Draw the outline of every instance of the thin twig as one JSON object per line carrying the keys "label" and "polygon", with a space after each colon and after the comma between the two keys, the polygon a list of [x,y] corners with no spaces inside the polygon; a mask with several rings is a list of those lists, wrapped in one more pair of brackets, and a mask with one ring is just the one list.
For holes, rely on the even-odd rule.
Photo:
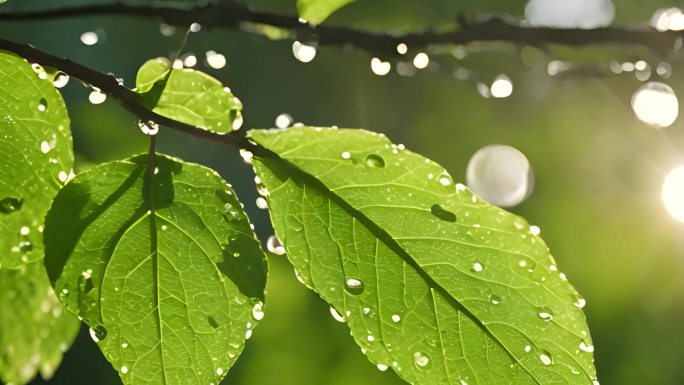
{"label": "thin twig", "polygon": [[68,59],[56,56],[26,44],[22,44],[0,38],[0,49],[12,52],[22,57],[32,63],[37,63],[46,67],[52,67],[84,82],[112,97],[142,122],[150,122],[198,137],[226,144],[234,147],[248,150],[256,154],[263,154],[264,150],[250,142],[242,135],[236,132],[223,135],[168,118],[151,111],[142,104],[137,93],[120,84],[114,75],[103,73]]}
{"label": "thin twig", "polygon": [[597,44],[616,44],[647,47],[663,55],[677,48],[684,36],[684,32],[660,32],[653,29],[632,29],[613,27],[588,30],[576,29],[535,28],[514,24],[497,18],[482,22],[468,22],[460,21],[458,30],[443,33],[423,32],[392,35],[326,25],[314,26],[300,22],[297,17],[250,10],[244,5],[229,0],[204,6],[184,8],[166,6],[144,6],[117,4],[66,7],[39,11],[0,13],[0,21],[30,21],[91,16],[117,15],[159,19],[167,24],[184,27],[196,22],[207,28],[236,28],[246,22],[264,24],[289,30],[296,39],[314,40],[321,45],[352,46],[364,49],[381,56],[397,55],[395,48],[399,43],[404,43],[413,49],[420,49],[432,44],[464,44],[474,42],[502,41],[540,46],[551,44],[578,46]]}

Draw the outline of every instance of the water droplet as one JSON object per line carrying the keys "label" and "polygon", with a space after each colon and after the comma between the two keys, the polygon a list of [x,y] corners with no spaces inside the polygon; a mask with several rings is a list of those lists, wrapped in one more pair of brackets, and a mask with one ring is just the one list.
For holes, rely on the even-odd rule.
{"label": "water droplet", "polygon": [[531,347],[530,345],[526,345],[524,348],[524,351],[529,353],[531,351]]}
{"label": "water droplet", "polygon": [[222,368],[218,367],[216,370],[216,374],[220,376],[221,374],[222,376],[224,372]]}
{"label": "water droplet", "polygon": [[429,57],[426,53],[422,52],[420,52],[414,57],[413,61],[413,65],[418,69],[423,69],[427,67],[430,61]]}
{"label": "water droplet", "polygon": [[250,339],[252,335],[252,332],[254,332],[250,329],[248,329],[245,334],[245,339]]}
{"label": "water droplet", "polygon": [[346,280],[346,284],[345,286],[348,292],[353,295],[359,295],[363,293],[365,289],[365,287],[362,281],[358,279],[354,278],[350,278]]}
{"label": "water droplet", "polygon": [[379,76],[384,76],[388,74],[390,72],[391,68],[391,63],[382,60],[376,57],[374,57],[371,61],[371,69],[373,73]]}
{"label": "water droplet", "polygon": [[424,368],[428,366],[430,362],[429,357],[426,355],[420,352],[415,352],[414,355],[414,361],[416,365],[420,368]]}
{"label": "water droplet", "polygon": [[495,205],[503,207],[514,207],[526,200],[532,192],[534,183],[533,173],[528,160],[523,153],[511,146],[499,145],[489,145],[478,150],[471,158],[467,166],[466,175],[467,185],[481,198]]}
{"label": "water droplet", "polygon": [[369,342],[373,342],[375,341],[375,337],[371,335],[369,335],[368,334],[367,339]]}
{"label": "water droplet", "polygon": [[408,51],[408,46],[404,43],[399,43],[396,48],[397,52],[398,53],[402,55],[406,54]]}
{"label": "water droplet", "polygon": [[198,22],[193,22],[190,26],[190,31],[194,33],[199,32],[201,29],[201,24],[197,23]]}
{"label": "water droplet", "polygon": [[15,211],[20,210],[23,204],[23,200],[12,197],[7,197],[0,200],[0,213],[8,214]]}
{"label": "water droplet", "polygon": [[255,320],[259,321],[263,319],[265,314],[264,315],[263,308],[263,303],[261,302],[256,302],[252,309],[252,315]]}
{"label": "water droplet", "polygon": [[457,219],[456,215],[452,212],[445,209],[439,204],[435,204],[431,206],[430,210],[432,214],[433,215],[441,220],[454,223]]}
{"label": "water droplet", "polygon": [[284,247],[277,237],[275,235],[271,235],[268,239],[266,244],[267,248],[268,251],[276,255],[281,255],[285,254],[286,251]]}
{"label": "water droplet", "polygon": [[341,314],[333,307],[330,307],[330,312],[333,318],[337,321],[342,323],[346,322],[346,318]]}
{"label": "water droplet", "polygon": [[553,315],[551,311],[549,309],[545,308],[540,308],[538,314],[539,318],[540,318],[545,321],[549,321],[553,320]]}
{"label": "water droplet", "polygon": [[673,89],[666,84],[659,82],[649,82],[641,86],[633,95],[631,102],[632,107],[638,119],[646,124],[655,128],[661,128],[668,127],[674,123],[678,117],[679,107],[678,99]]}
{"label": "water droplet", "polygon": [[391,316],[392,321],[396,323],[399,323],[401,321],[401,317],[397,314],[395,314]]}
{"label": "water droplet", "polygon": [[60,71],[55,74],[53,81],[53,86],[57,88],[62,88],[67,85],[70,79],[68,75],[63,72]]}
{"label": "water droplet", "polygon": [[93,31],[88,31],[81,34],[80,39],[83,44],[90,46],[97,44],[99,40],[99,37],[97,33]]}
{"label": "water droplet", "polygon": [[159,131],[159,127],[155,122],[151,121],[143,122],[142,120],[138,120],[138,125],[141,130],[143,134],[152,136],[156,135]]}
{"label": "water droplet", "polygon": [[33,246],[31,242],[27,241],[23,241],[19,242],[19,248],[21,252],[28,252],[32,250],[33,248]]}
{"label": "water droplet", "polygon": [[304,63],[308,63],[312,61],[315,57],[317,52],[316,46],[313,44],[305,44],[298,41],[295,41],[292,46],[292,50],[293,54],[297,60]]}
{"label": "water droplet", "polygon": [[585,352],[591,353],[594,352],[594,346],[586,344],[585,341],[581,341],[579,345],[579,349]]}
{"label": "water droplet", "polygon": [[541,353],[539,356],[539,358],[542,363],[543,364],[547,366],[551,364],[552,362],[552,360],[549,354],[547,353]]}
{"label": "water droplet", "polygon": [[453,183],[451,177],[447,174],[446,173],[439,176],[438,181],[442,186],[448,187],[452,185]]}
{"label": "water droplet", "polygon": [[495,294],[493,294],[489,296],[489,298],[490,302],[495,305],[500,304],[503,300],[503,298]]}
{"label": "water droplet", "polygon": [[578,296],[576,296],[576,299],[574,303],[574,306],[580,309],[584,308],[585,307],[587,302],[586,301],[585,299]]}
{"label": "water droplet", "polygon": [[123,365],[125,366],[121,366],[120,370],[122,374],[127,374],[129,370],[127,366]]}
{"label": "water droplet", "polygon": [[346,152],[342,152],[341,157],[344,159],[350,159],[351,157],[351,156],[350,152],[344,151]]}
{"label": "water droplet", "polygon": [[387,370],[388,368],[388,366],[384,364],[377,364],[376,366],[378,370],[383,371],[383,372]]}
{"label": "water droplet", "polygon": [[385,163],[384,159],[380,156],[376,154],[368,154],[365,159],[365,163],[370,167],[377,168],[383,168],[385,167]]}
{"label": "water droplet", "polygon": [[30,232],[30,228],[27,226],[22,226],[20,229],[20,233],[22,236],[26,236],[29,235]]}
{"label": "water droplet", "polygon": [[252,164],[253,160],[253,154],[249,151],[242,149],[240,149],[239,153],[242,158],[244,163],[250,165]]}
{"label": "water droplet", "polygon": [[121,347],[125,349],[129,346],[128,343],[123,343],[122,342]]}
{"label": "water droplet", "polygon": [[484,267],[481,263],[477,262],[475,262],[472,266],[471,271],[478,273],[483,271]]}
{"label": "water droplet", "polygon": [[98,343],[99,342],[105,338],[107,334],[106,328],[101,325],[99,325],[94,328],[89,328],[89,333],[94,342]]}
{"label": "water droplet", "polygon": [[47,101],[43,98],[41,98],[37,106],[38,111],[43,112],[47,110]]}
{"label": "water droplet", "polygon": [[107,97],[106,94],[102,93],[99,89],[94,89],[89,95],[89,102],[96,105],[105,102]]}
{"label": "water droplet", "polygon": [[266,209],[268,208],[268,204],[267,200],[263,197],[262,198],[261,196],[256,199],[256,206],[260,209]]}
{"label": "water droplet", "polygon": [[276,127],[280,128],[284,128],[289,127],[293,122],[293,117],[286,113],[282,113],[276,117],[275,122]]}
{"label": "water droplet", "polygon": [[530,226],[529,230],[532,235],[536,235],[537,236],[539,235],[541,231],[539,227],[537,226]]}
{"label": "water droplet", "polygon": [[244,122],[244,119],[242,113],[239,111],[238,111],[233,121],[232,126],[233,130],[239,130],[242,126]]}
{"label": "water droplet", "polygon": [[209,66],[214,69],[219,69],[224,68],[227,62],[225,56],[212,50],[206,51],[206,61]]}

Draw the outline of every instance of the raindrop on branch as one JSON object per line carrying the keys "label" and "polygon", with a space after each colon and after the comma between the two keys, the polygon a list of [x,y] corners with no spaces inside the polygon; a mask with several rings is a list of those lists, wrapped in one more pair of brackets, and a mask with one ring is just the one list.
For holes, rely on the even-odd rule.
{"label": "raindrop on branch", "polygon": [[99,37],[97,33],[93,31],[88,31],[81,34],[80,39],[83,44],[90,46],[97,44],[99,40]]}
{"label": "raindrop on branch", "polygon": [[293,117],[286,113],[282,113],[276,117],[275,122],[276,127],[280,128],[284,128],[289,127],[293,122]]}
{"label": "raindrop on branch", "polygon": [[295,41],[292,46],[292,50],[293,54],[297,60],[304,63],[308,63],[312,61],[315,57],[317,53],[317,50],[314,44],[305,44],[298,41]]}
{"label": "raindrop on branch", "polygon": [[389,62],[383,61],[381,59],[374,57],[371,61],[371,69],[373,73],[379,76],[383,76],[387,75],[390,71],[391,69],[391,65]]}
{"label": "raindrop on branch", "polygon": [[95,105],[104,103],[106,100],[107,96],[98,89],[94,89],[89,95],[89,99],[90,103],[95,104]]}
{"label": "raindrop on branch", "polygon": [[429,58],[429,57],[425,52],[420,52],[414,57],[413,61],[413,65],[418,69],[422,69],[426,68],[429,64],[430,59]]}
{"label": "raindrop on branch", "polygon": [[491,95],[495,98],[507,98],[512,94],[513,90],[513,84],[509,77],[502,74],[497,77],[491,85],[490,90]]}

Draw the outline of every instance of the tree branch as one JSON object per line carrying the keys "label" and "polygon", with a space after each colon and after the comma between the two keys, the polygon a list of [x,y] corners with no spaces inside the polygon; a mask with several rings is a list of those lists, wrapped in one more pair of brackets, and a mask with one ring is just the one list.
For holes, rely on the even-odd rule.
{"label": "tree branch", "polygon": [[463,44],[474,42],[503,41],[541,46],[548,44],[558,44],[572,46],[579,46],[610,43],[631,46],[643,46],[662,54],[666,53],[677,48],[684,36],[684,32],[661,32],[651,29],[636,30],[614,27],[602,28],[590,30],[571,29],[535,28],[513,24],[499,19],[493,19],[480,23],[460,22],[460,30],[442,33],[425,32],[396,35],[369,32],[348,28],[322,25],[316,27],[300,22],[297,17],[254,11],[241,4],[230,1],[203,6],[186,8],[163,6],[141,6],[118,4],[69,7],[30,12],[0,13],[0,21],[31,21],[101,15],[113,15],[156,18],[168,24],[185,27],[195,22],[209,28],[236,28],[246,22],[263,24],[286,29],[292,32],[295,38],[303,40],[313,39],[322,45],[350,45],[364,49],[381,56],[390,56],[397,55],[395,49],[398,43],[404,43],[413,49],[426,47],[431,44]]}
{"label": "tree branch", "polygon": [[0,38],[0,49],[12,52],[26,59],[31,63],[37,63],[46,67],[52,67],[97,88],[102,92],[112,97],[142,122],[151,122],[197,137],[207,139],[250,151],[256,155],[266,155],[266,150],[253,144],[242,135],[236,132],[222,135],[172,119],[160,115],[148,109],[141,103],[137,93],[120,84],[114,75],[103,73],[68,59],[55,56],[29,45],[18,43]]}

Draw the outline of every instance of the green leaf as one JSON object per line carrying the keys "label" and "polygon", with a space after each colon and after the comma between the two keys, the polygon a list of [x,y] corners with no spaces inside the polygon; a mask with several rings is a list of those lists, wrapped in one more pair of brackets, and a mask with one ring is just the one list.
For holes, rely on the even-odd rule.
{"label": "green leaf", "polygon": [[39,370],[43,378],[49,379],[61,362],[63,354],[72,343],[78,332],[80,323],[77,318],[63,309],[50,285],[42,261],[37,261],[25,265],[16,270],[0,269],[0,342],[0,382],[18,385],[28,383]]}
{"label": "green leaf", "polygon": [[357,344],[380,369],[390,367],[402,378],[413,384],[591,384],[595,377],[592,354],[593,348],[582,309],[585,302],[557,269],[556,264],[536,230],[519,217],[483,202],[462,185],[455,185],[447,172],[439,165],[388,141],[384,136],[361,130],[340,130],[305,127],[282,130],[250,130],[249,139],[277,155],[255,157],[253,162],[269,204],[273,225],[300,279],[345,317]]}
{"label": "green leaf", "polygon": [[0,139],[0,268],[16,268],[25,263],[43,259],[42,231],[44,218],[55,195],[70,175],[73,164],[72,142],[67,111],[61,96],[48,79],[47,73],[38,64],[31,65],[23,59],[0,50]]}
{"label": "green leaf", "polygon": [[329,16],[340,8],[354,1],[355,0],[297,0],[297,8],[301,18],[306,20],[310,23],[316,25],[321,23],[326,20]]}
{"label": "green leaf", "polygon": [[[224,87],[218,80],[202,72],[191,69],[172,69],[170,61],[164,58],[156,58],[148,61],[139,69],[136,80],[136,91],[141,94],[142,101],[155,112],[166,117],[213,132],[226,133],[239,129],[243,121],[241,110],[242,106],[240,100],[231,93],[228,87]],[[169,77],[167,71],[172,71]]]}
{"label": "green leaf", "polygon": [[91,327],[91,333],[106,357],[118,371],[125,384],[207,384],[220,382],[239,354],[257,321],[261,320],[266,276],[265,257],[235,194],[227,183],[210,169],[163,156],[156,156],[153,174],[149,172],[147,155],[101,165],[79,175],[58,194],[46,220],[45,237],[48,274],[63,303]]}

